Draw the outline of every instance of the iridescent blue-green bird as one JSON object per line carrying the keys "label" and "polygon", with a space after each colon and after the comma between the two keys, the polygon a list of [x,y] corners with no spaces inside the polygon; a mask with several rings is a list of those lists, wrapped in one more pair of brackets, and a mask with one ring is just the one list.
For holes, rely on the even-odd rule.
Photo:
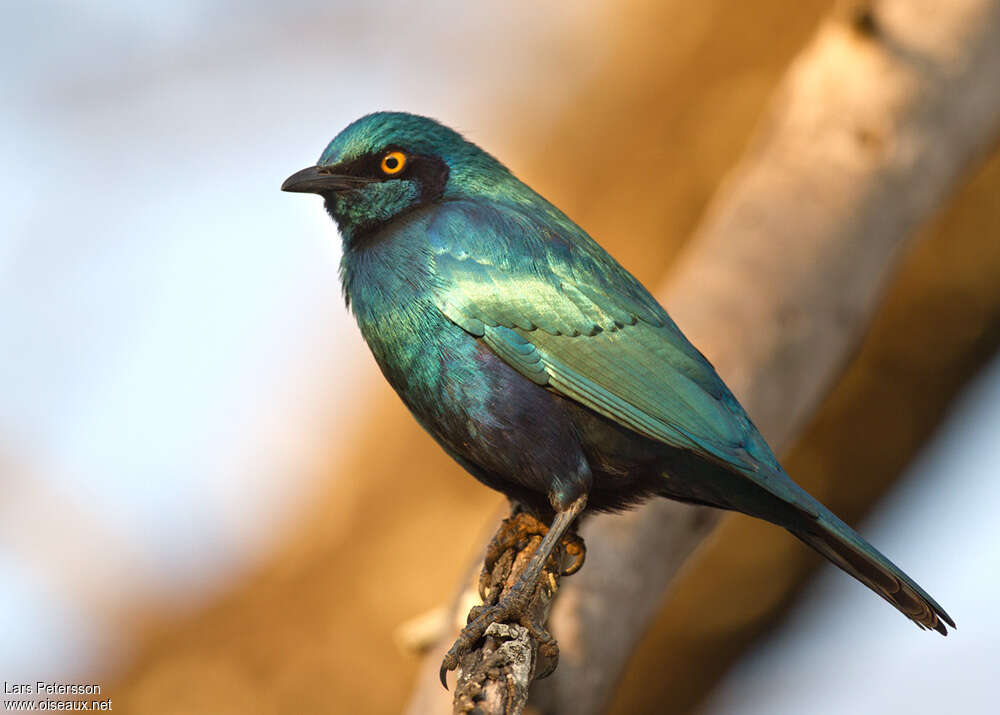
{"label": "iridescent blue-green bird", "polygon": [[919,624],[945,634],[954,621],[919,585],[790,479],[727,386],[646,289],[567,216],[519,180],[495,158],[432,119],[402,113],[374,113],[352,123],[329,144],[316,165],[293,174],[281,189],[320,194],[344,241],[341,274],[345,295],[381,370],[421,425],[473,476],[552,523],[515,592],[471,624],[464,635],[466,647],[493,620],[506,619],[522,607],[544,563],[575,518],[584,510],[614,511],[656,496],[743,512],[782,526]]}

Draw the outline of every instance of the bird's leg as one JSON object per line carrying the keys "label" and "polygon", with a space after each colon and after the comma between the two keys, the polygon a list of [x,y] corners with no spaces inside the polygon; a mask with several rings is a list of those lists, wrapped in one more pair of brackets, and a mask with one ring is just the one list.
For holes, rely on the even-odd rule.
{"label": "bird's leg", "polygon": [[[515,622],[527,628],[532,638],[539,642],[539,651],[553,662],[552,670],[558,654],[558,649],[555,641],[542,624],[532,619],[528,613],[528,607],[538,587],[544,567],[578,515],[582,512],[586,504],[586,496],[581,496],[565,509],[557,511],[554,520],[515,583],[498,602],[473,609],[470,613],[468,623],[442,661],[440,673],[442,683],[447,687],[446,674],[457,667],[462,656],[471,651],[492,623]],[[574,535],[567,542],[567,551],[576,557],[569,571],[574,573],[582,564],[583,545],[578,536]]]}

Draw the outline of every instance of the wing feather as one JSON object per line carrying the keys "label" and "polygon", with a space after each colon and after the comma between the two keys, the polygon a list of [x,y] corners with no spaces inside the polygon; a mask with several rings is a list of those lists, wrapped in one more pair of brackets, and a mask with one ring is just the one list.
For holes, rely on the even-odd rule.
{"label": "wing feather", "polygon": [[714,461],[722,462],[766,485],[769,476],[782,471],[771,451],[707,360],[689,343],[663,309],[636,280],[574,224],[560,214],[547,214],[541,219],[529,219],[521,211],[456,202],[441,208],[428,229],[436,276],[435,304],[450,319],[484,341],[494,352],[529,379],[577,401],[647,437],[697,452]]}

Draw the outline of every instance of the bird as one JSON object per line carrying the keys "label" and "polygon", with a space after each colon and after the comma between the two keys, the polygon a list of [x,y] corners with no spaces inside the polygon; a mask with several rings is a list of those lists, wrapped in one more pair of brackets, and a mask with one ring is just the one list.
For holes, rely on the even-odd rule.
{"label": "bird", "polygon": [[740,512],[779,525],[880,596],[919,626],[946,635],[955,622],[934,599],[898,567],[790,478],[729,388],[647,289],[565,214],[524,183],[489,153],[434,119],[403,112],[376,112],[359,118],[336,135],[314,165],[290,175],[281,190],[320,195],[343,240],[340,276],[345,298],[382,373],[423,428],[470,474],[550,525],[513,590],[498,604],[471,621],[442,664],[441,681],[491,622],[511,618],[523,607],[547,560],[582,512],[617,512],[656,496]]}

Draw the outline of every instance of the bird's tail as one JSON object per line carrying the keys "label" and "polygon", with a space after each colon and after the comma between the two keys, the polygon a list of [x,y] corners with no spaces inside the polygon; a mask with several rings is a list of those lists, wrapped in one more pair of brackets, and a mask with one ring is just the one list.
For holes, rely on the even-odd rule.
{"label": "bird's tail", "polygon": [[909,577],[846,524],[824,508],[818,520],[811,521],[807,527],[788,529],[798,538],[846,572],[864,584],[921,627],[935,630],[943,635],[947,635],[946,624],[955,629],[955,623],[939,604]]}

